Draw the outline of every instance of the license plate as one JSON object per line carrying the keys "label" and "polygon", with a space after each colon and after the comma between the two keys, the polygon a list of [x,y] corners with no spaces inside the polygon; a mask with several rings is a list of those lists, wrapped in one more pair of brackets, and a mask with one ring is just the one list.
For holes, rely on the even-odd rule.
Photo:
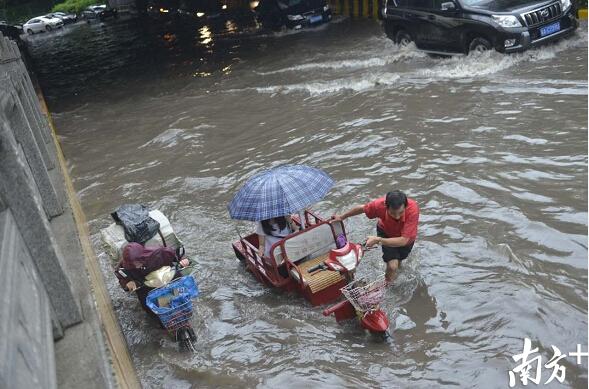
{"label": "license plate", "polygon": [[553,34],[559,31],[560,31],[560,22],[556,22],[540,28],[540,33],[541,37],[542,37]]}
{"label": "license plate", "polygon": [[314,15],[309,18],[309,22],[312,23],[314,23],[321,22],[323,19],[322,15]]}

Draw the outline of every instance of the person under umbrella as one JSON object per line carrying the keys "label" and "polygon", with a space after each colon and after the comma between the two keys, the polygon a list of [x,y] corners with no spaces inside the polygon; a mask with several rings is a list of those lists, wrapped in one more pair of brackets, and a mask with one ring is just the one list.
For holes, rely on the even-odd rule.
{"label": "person under umbrella", "polygon": [[301,228],[305,228],[303,210],[322,199],[332,187],[333,181],[326,173],[318,169],[301,165],[286,165],[260,172],[248,180],[240,189],[228,206],[229,214],[234,219],[258,222],[256,230],[259,236],[259,250],[264,256],[269,256],[272,245],[298,229],[290,215],[299,212]]}
{"label": "person under umbrella", "polygon": [[299,230],[289,214],[286,216],[281,216],[256,222],[256,233],[258,234],[259,242],[259,252],[265,256],[270,258],[270,249],[275,243],[283,239],[290,234]]}

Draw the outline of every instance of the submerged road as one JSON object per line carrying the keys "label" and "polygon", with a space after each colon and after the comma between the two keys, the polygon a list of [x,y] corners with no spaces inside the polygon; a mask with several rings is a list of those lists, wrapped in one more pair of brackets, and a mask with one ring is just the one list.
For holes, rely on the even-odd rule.
{"label": "submerged road", "polygon": [[[431,58],[411,48],[400,49],[389,41],[375,22],[341,20],[313,31],[273,35],[257,33],[252,25],[227,21],[184,32],[122,20],[111,24],[74,26],[58,33],[30,38],[28,43],[87,217],[109,290],[145,387],[412,387],[508,387],[508,371],[516,366],[510,356],[523,352],[523,338],[529,337],[547,363],[554,345],[566,354],[587,343],[587,26],[583,25],[574,38],[511,57],[494,53],[451,59]],[[392,339],[385,343],[370,337],[354,324],[340,326],[301,299],[262,287],[235,259],[229,243],[251,229],[252,225],[230,221],[225,206],[244,179],[264,168],[286,163],[301,163],[323,168],[336,180],[335,188],[315,209],[327,216],[400,187],[421,204],[422,214],[417,248],[405,264],[396,285],[388,292],[384,308],[392,319]],[[193,322],[199,338],[196,355],[179,354],[174,343],[146,320],[135,299],[119,289],[97,232],[110,223],[109,213],[124,202],[143,202],[166,213],[197,263],[201,293]],[[587,387],[587,365],[569,357],[560,362],[567,367],[564,387]],[[370,221],[359,217],[346,221],[352,239],[360,240],[375,229]],[[360,266],[360,275],[376,276],[383,270],[378,251],[371,251]],[[543,382],[553,371],[543,369]]]}

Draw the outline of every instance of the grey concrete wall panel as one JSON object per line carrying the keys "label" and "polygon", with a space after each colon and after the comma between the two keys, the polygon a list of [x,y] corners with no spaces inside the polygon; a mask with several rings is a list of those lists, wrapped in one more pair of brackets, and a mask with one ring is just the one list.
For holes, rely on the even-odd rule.
{"label": "grey concrete wall panel", "polygon": [[49,300],[26,245],[12,216],[10,210],[5,210],[0,213],[0,281],[0,333],[4,334],[0,339],[0,376],[0,388],[56,388],[56,381],[50,308]]}

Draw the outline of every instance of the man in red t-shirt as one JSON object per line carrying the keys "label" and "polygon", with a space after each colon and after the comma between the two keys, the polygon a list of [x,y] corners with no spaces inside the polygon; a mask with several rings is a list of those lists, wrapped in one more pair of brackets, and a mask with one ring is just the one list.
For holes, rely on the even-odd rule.
{"label": "man in red t-shirt", "polygon": [[334,215],[335,220],[343,220],[349,217],[364,213],[370,219],[378,218],[377,229],[377,236],[368,236],[366,246],[370,247],[381,244],[383,253],[383,259],[386,264],[386,281],[393,281],[401,261],[410,254],[417,235],[417,230],[419,215],[419,208],[416,201],[407,197],[403,192],[396,190],[389,192],[386,196],[367,203],[363,205],[358,205],[341,215]]}

